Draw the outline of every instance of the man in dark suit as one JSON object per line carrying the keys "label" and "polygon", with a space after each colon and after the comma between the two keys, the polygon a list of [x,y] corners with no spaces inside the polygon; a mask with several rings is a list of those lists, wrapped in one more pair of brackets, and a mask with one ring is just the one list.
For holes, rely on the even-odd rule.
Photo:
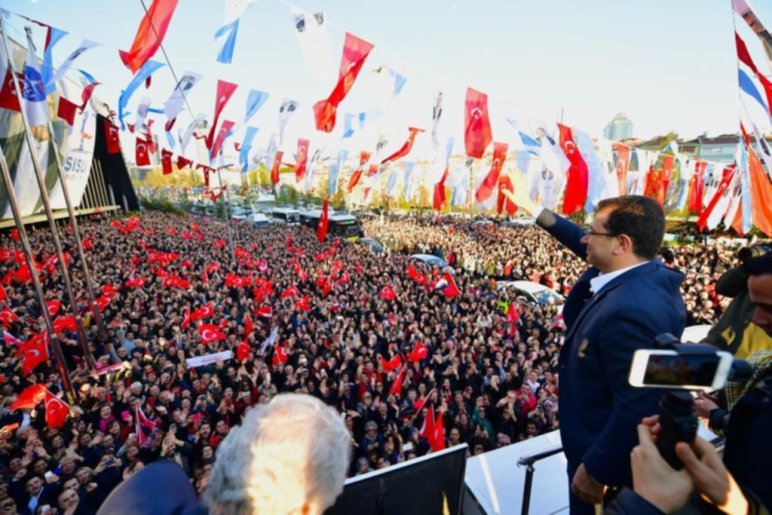
{"label": "man in dark suit", "polygon": [[38,507],[45,505],[56,506],[59,493],[59,488],[53,485],[47,484],[43,475],[34,473],[28,475],[25,481],[25,493],[18,501],[18,505],[19,513],[23,515],[26,514],[34,515]]}
{"label": "man in dark suit", "polygon": [[538,216],[536,223],[592,266],[574,284],[564,307],[563,315],[567,330],[559,361],[560,396],[559,405],[561,439],[568,463],[571,514],[595,513],[593,504],[602,503],[605,487],[631,486],[630,451],[637,443],[637,425],[643,417],[655,412],[661,394],[659,390],[631,387],[628,382],[631,361],[636,350],[654,347],[653,337],[666,331],[680,337],[685,325],[686,312],[679,286],[684,276],[664,266],[656,256],[663,240],[665,223],[663,211],[653,199],[640,196],[628,196],[604,200],[599,203],[592,223],[584,229],[546,209],[539,208],[525,194],[511,197],[520,206]]}

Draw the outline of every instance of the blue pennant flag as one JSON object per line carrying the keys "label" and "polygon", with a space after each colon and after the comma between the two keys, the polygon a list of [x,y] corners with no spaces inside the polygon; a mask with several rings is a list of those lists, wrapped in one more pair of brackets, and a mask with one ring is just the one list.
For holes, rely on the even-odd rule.
{"label": "blue pennant flag", "polygon": [[414,168],[416,163],[412,161],[405,161],[404,164],[404,185],[403,196],[405,199],[409,199],[409,195],[411,190],[410,186],[412,178]]}
{"label": "blue pennant flag", "polygon": [[337,191],[339,173],[348,156],[349,152],[347,149],[339,149],[336,162],[331,165],[328,174],[328,196],[333,196]]}
{"label": "blue pennant flag", "polygon": [[54,27],[50,27],[50,39],[45,50],[41,71],[43,82],[46,86],[45,90],[46,94],[52,94],[55,90],[55,83],[51,80],[54,74],[53,63],[53,49],[60,39],[67,35],[68,33]]}
{"label": "blue pennant flag", "polygon": [[767,106],[758,90],[750,77],[742,70],[738,68],[738,75],[739,85],[742,90],[746,93],[751,96],[764,108],[765,112],[769,112]]}
{"label": "blue pennant flag", "polygon": [[164,64],[149,59],[139,70],[119,97],[118,106],[118,116],[121,126],[121,130],[125,130],[125,125],[123,121],[126,115],[125,111],[130,98],[143,82]]}
{"label": "blue pennant flag", "polygon": [[252,144],[252,142],[259,129],[256,127],[248,126],[246,130],[239,155],[239,161],[242,166],[241,172],[244,173],[247,171],[249,154]]}
{"label": "blue pennant flag", "polygon": [[217,61],[221,63],[228,64],[232,62],[239,25],[240,18],[221,27],[215,34],[216,39],[225,36],[225,40],[222,47],[218,53],[217,57]]}
{"label": "blue pennant flag", "polygon": [[394,86],[393,95],[395,96],[399,95],[407,79],[407,78],[398,72],[390,68],[389,67],[389,72],[394,80]]}
{"label": "blue pennant flag", "polygon": [[249,93],[246,105],[246,112],[244,120],[244,123],[247,123],[265,103],[269,97],[268,93],[252,89]]}

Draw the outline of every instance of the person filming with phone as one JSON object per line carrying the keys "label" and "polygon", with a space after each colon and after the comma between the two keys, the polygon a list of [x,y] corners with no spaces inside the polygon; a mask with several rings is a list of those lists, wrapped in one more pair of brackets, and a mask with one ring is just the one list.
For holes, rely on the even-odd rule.
{"label": "person filming with phone", "polygon": [[598,204],[591,224],[583,228],[549,210],[536,205],[529,197],[522,177],[514,177],[514,193],[508,195],[513,202],[536,217],[536,223],[592,266],[574,283],[564,306],[563,317],[567,328],[566,337],[559,359],[560,393],[559,397],[560,429],[570,483],[570,510],[572,514],[595,514],[594,505],[602,503],[608,486],[610,496],[618,487],[631,486],[630,451],[637,444],[636,427],[643,417],[654,412],[661,394],[658,390],[633,388],[628,382],[628,374],[633,354],[638,349],[653,348],[655,335],[668,331],[679,338],[685,326],[686,309],[679,287],[685,276],[668,268],[656,257],[663,241],[665,225],[664,213],[655,200],[641,196],[627,196],[603,200]]}

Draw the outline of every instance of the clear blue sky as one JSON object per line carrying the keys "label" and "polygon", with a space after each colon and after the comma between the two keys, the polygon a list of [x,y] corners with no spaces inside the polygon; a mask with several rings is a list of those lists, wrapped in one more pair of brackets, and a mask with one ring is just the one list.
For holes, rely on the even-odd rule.
{"label": "clear blue sky", "polygon": [[[342,110],[354,112],[372,108],[372,69],[381,64],[405,63],[408,79],[403,93],[380,123],[396,146],[408,124],[430,129],[432,93],[437,86],[445,89],[445,117],[440,132],[443,136],[461,137],[464,91],[468,85],[488,93],[495,140],[509,141],[514,136],[503,121],[505,115],[517,118],[527,127],[529,117],[554,122],[563,108],[565,122],[596,136],[617,112],[625,112],[634,123],[634,136],[648,137],[674,130],[685,136],[736,131],[739,114],[731,0],[528,0],[387,0],[297,0],[292,3],[310,11],[325,11],[330,24],[334,64],[338,63],[345,29],[376,45]],[[334,85],[321,83],[312,76],[293,32],[288,4],[278,0],[259,0],[243,18],[233,65],[216,64],[214,32],[223,22],[223,3],[215,0],[180,0],[164,44],[178,74],[189,68],[205,75],[190,97],[194,112],[211,115],[217,77],[241,84],[224,116],[235,120],[241,114],[249,88],[270,92],[271,98],[251,123],[262,128],[257,143],[264,142],[276,123],[276,109],[284,96],[302,101],[302,109],[288,127],[287,139],[307,135],[313,143],[332,146],[337,139],[312,131],[311,104],[328,95]],[[107,85],[97,94],[115,107],[119,91],[131,77],[118,60],[115,49],[129,47],[143,12],[140,0],[3,0],[3,7],[44,21],[72,33],[58,45],[54,62],[61,62],[83,37],[106,45],[88,52],[79,64]],[[148,93],[159,108],[174,86],[167,68],[158,72]],[[768,27],[772,24],[772,2],[754,0],[753,5]],[[18,38],[21,22],[14,16],[10,33]],[[139,90],[129,107],[132,111],[145,90]],[[745,38],[754,49],[758,42]]]}

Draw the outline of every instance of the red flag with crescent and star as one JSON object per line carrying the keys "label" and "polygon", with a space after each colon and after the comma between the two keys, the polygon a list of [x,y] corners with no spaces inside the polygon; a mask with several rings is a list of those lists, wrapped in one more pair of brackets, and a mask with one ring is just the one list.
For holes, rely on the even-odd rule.
{"label": "red flag with crescent and star", "polygon": [[215,137],[218,120],[225,106],[239,85],[222,80],[218,80],[215,106],[213,120],[210,130],[205,140],[206,146],[208,149],[212,149]]}
{"label": "red flag with crescent and star", "polygon": [[467,156],[475,158],[482,158],[485,151],[488,146],[492,141],[492,132],[488,112],[487,99],[487,95],[468,87],[466,95],[464,128],[465,146]]}
{"label": "red flag with crescent and star", "polygon": [[328,231],[329,223],[329,199],[325,198],[323,202],[321,213],[318,224],[317,231],[317,238],[320,243],[324,243]]}
{"label": "red flag with crescent and star", "polygon": [[119,130],[117,126],[112,124],[106,118],[104,121],[104,126],[106,146],[106,152],[110,154],[120,153],[120,145]]}
{"label": "red flag with crescent and star", "polygon": [[478,203],[483,203],[491,196],[497,183],[504,163],[507,155],[508,145],[505,143],[494,142],[493,158],[490,170],[476,192],[475,198]]}
{"label": "red flag with crescent and star", "polygon": [[390,161],[394,161],[408,155],[412,148],[416,136],[418,132],[423,132],[425,130],[413,127],[408,127],[409,135],[407,141],[403,144],[401,148],[391,155],[382,160],[380,164],[384,164]]}
{"label": "red flag with crescent and star", "polygon": [[141,138],[136,138],[135,157],[135,161],[137,166],[149,166],[151,163],[148,150],[148,145],[146,141]]}
{"label": "red flag with crescent and star", "polygon": [[295,167],[295,171],[296,181],[298,182],[302,181],[305,176],[307,165],[309,142],[310,141],[299,137],[297,147],[297,159]]}
{"label": "red flag with crescent and star", "polygon": [[44,331],[35,335],[31,338],[19,348],[19,353],[23,356],[22,367],[22,374],[26,376],[39,365],[47,361],[49,357],[47,344],[49,340],[48,333]]}
{"label": "red flag with crescent and star", "polygon": [[45,421],[48,426],[54,428],[59,428],[64,425],[69,414],[70,406],[65,402],[46,389],[45,396]]}
{"label": "red flag with crescent and star", "polygon": [[567,180],[562,211],[562,214],[569,215],[573,214],[582,209],[586,201],[588,188],[588,179],[589,175],[587,165],[577,147],[574,140],[571,128],[558,123],[560,146],[570,163],[567,173]]}
{"label": "red flag with crescent and star", "polygon": [[271,183],[275,185],[278,184],[279,180],[281,162],[283,155],[283,151],[277,151],[275,155],[270,174]]}

